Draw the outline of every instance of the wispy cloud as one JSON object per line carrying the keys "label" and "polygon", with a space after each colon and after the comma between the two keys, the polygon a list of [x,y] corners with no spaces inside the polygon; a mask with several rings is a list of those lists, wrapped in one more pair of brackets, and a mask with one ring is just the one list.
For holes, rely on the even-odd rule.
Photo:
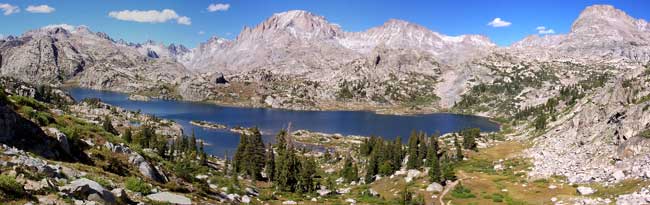
{"label": "wispy cloud", "polygon": [[174,10],[169,9],[165,9],[160,11],[156,10],[148,10],[144,11],[138,10],[133,10],[113,11],[109,12],[109,16],[116,19],[126,21],[131,21],[143,23],[162,23],[167,22],[171,20],[176,20],[177,24],[187,25],[191,25],[191,19],[186,16],[181,16],[177,14]]}
{"label": "wispy cloud", "polygon": [[200,35],[204,35],[206,33],[203,31],[199,31],[198,34]]}
{"label": "wispy cloud", "polygon": [[230,8],[230,4],[214,3],[216,4],[210,4],[207,9],[209,12],[226,11]]}
{"label": "wispy cloud", "polygon": [[76,29],[76,26],[67,24],[52,24],[48,25],[41,28],[48,29],[57,28],[61,28],[65,29],[69,31],[72,31]]}
{"label": "wispy cloud", "polygon": [[177,21],[178,24],[187,25],[191,25],[191,20],[190,18],[185,16],[182,16],[178,18]]}
{"label": "wispy cloud", "polygon": [[502,19],[497,17],[487,24],[488,26],[497,27],[506,27],[511,25],[511,22],[510,22],[503,20]]}
{"label": "wispy cloud", "polygon": [[13,5],[4,3],[0,3],[0,11],[1,9],[3,11],[3,15],[7,16],[16,13],[17,13],[21,10],[18,7]]}
{"label": "wispy cloud", "polygon": [[31,13],[51,13],[55,11],[55,8],[51,7],[47,5],[41,5],[33,6],[35,5],[30,5],[26,8],[26,12],[27,11]]}
{"label": "wispy cloud", "polygon": [[538,30],[538,34],[543,34],[541,35],[549,34],[553,34],[556,32],[553,29],[547,28],[544,26],[538,26],[539,27],[536,27],[537,32]]}

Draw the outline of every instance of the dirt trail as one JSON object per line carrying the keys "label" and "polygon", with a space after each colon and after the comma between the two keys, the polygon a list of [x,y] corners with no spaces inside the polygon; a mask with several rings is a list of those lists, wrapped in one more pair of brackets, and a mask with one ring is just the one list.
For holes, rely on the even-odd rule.
{"label": "dirt trail", "polygon": [[[446,186],[442,193],[440,194],[438,198],[441,205],[445,205],[443,198],[451,189],[452,191],[454,187],[463,180],[466,179],[466,175],[464,173],[460,172],[457,174],[459,175],[458,180],[455,181]],[[447,202],[447,205],[449,205],[451,204],[451,200]]]}

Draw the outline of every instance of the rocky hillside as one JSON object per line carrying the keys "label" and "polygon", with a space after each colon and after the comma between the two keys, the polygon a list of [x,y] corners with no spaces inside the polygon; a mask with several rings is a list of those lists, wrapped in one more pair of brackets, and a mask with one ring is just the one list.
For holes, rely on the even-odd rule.
{"label": "rocky hillside", "polygon": [[11,76],[29,82],[57,85],[71,83],[84,87],[99,89],[119,90],[125,92],[148,92],[153,91],[157,94],[173,97],[177,94],[174,88],[191,75],[182,65],[171,60],[152,58],[140,54],[138,49],[121,43],[117,43],[105,34],[92,32],[86,27],[73,27],[65,25],[56,25],[30,31],[18,37],[11,37],[0,41],[0,73],[5,76]]}

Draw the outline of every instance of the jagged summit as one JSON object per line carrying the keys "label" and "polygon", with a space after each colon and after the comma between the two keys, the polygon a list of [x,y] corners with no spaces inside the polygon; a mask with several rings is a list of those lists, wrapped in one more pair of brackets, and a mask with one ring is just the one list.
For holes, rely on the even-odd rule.
{"label": "jagged summit", "polygon": [[275,14],[253,28],[245,27],[237,39],[267,39],[280,38],[281,35],[290,35],[295,38],[302,39],[317,39],[332,38],[341,34],[342,33],[339,27],[328,22],[324,17],[315,15],[309,12],[300,10],[294,10]]}
{"label": "jagged summit", "polygon": [[586,33],[595,34],[593,33],[616,34],[614,33],[623,34],[638,31],[644,32],[648,30],[646,21],[642,19],[636,19],[630,16],[623,11],[616,8],[610,5],[593,5],[595,6],[590,6],[583,10],[579,16],[574,22],[571,29],[571,33]]}

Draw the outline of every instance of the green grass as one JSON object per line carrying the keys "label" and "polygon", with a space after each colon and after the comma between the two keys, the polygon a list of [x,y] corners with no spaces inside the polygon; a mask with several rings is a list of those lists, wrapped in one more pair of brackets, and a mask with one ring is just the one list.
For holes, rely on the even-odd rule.
{"label": "green grass", "polygon": [[476,195],[472,193],[470,189],[465,187],[461,184],[459,184],[452,190],[451,195],[452,197],[462,199],[475,198],[476,196]]}
{"label": "green grass", "polygon": [[134,192],[138,192],[143,194],[146,195],[150,193],[151,191],[151,186],[145,182],[138,178],[134,177],[128,177],[125,181],[125,188]]}
{"label": "green grass", "polygon": [[3,174],[1,175],[0,176],[0,190],[1,194],[0,197],[3,199],[17,199],[22,198],[27,195],[26,194],[23,188],[23,185],[19,183],[15,180],[15,177]]}

